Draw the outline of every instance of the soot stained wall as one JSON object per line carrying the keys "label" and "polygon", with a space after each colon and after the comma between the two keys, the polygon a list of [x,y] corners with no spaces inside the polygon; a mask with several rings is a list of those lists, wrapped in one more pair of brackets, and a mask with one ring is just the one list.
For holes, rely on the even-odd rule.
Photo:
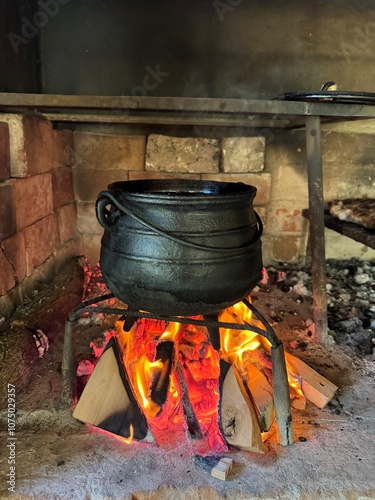
{"label": "soot stained wall", "polygon": [[205,0],[176,1],[162,0],[155,2],[148,0],[133,2],[128,0],[82,0],[67,2],[42,30],[41,45],[44,91],[48,93],[127,95],[156,95],[260,98],[275,96],[283,92],[304,89],[317,90],[325,81],[335,80],[342,90],[374,91],[375,67],[372,63],[375,44],[375,7],[372,0],[292,0],[281,2],[277,0]]}
{"label": "soot stained wall", "polygon": [[37,0],[32,0],[20,1],[0,0],[0,92],[27,92],[34,93],[40,91],[39,41],[40,31],[34,24],[34,16],[38,9]]}

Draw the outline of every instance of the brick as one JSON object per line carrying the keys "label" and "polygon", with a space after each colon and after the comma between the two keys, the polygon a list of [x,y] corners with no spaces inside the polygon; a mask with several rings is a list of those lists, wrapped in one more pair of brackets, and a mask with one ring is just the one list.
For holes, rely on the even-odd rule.
{"label": "brick", "polygon": [[6,180],[10,178],[10,154],[9,133],[9,128],[8,124],[0,122],[0,182]]}
{"label": "brick", "polygon": [[95,203],[87,202],[78,202],[77,207],[77,211],[78,215],[77,220],[77,228],[80,233],[93,234],[103,234],[103,229],[97,220],[96,215],[95,207]]}
{"label": "brick", "polygon": [[[0,318],[5,317],[6,319],[10,318],[17,308],[22,305],[21,286],[17,285],[14,287],[5,294],[1,296],[0,293]],[[1,269],[0,272],[1,275]],[[1,283],[0,286],[1,289]]]}
{"label": "brick", "polygon": [[83,252],[89,261],[90,265],[94,265],[99,262],[100,251],[101,245],[101,234],[82,234],[83,244]]}
{"label": "brick", "polygon": [[54,210],[63,206],[70,203],[74,202],[73,174],[72,167],[64,167],[56,168],[51,171],[52,177],[53,205]]}
{"label": "brick", "polygon": [[265,207],[261,207],[257,206],[255,210],[261,219],[263,224],[263,228],[264,232],[266,231],[267,227],[267,208]]}
{"label": "brick", "polygon": [[268,237],[268,236],[263,234],[262,239],[261,237],[262,249],[262,255],[263,265],[266,267],[272,264],[273,263],[271,255],[272,243],[272,238]]}
{"label": "brick", "polygon": [[57,168],[62,167],[71,166],[73,162],[73,133],[69,131],[52,130],[51,133],[52,137],[51,160],[53,168]]}
{"label": "brick", "polygon": [[56,273],[58,273],[68,260],[83,254],[83,246],[82,235],[76,233],[72,238],[68,240],[54,250],[55,266]]}
{"label": "brick", "polygon": [[13,267],[11,263],[7,257],[2,249],[0,247],[0,295],[4,295],[16,285],[15,275]]}
{"label": "brick", "polygon": [[351,259],[354,256],[360,260],[375,261],[375,250],[350,238],[335,232],[335,231],[325,228],[325,237],[326,259],[347,260]]}
{"label": "brick", "polygon": [[301,207],[296,207],[297,204],[291,201],[275,201],[271,200],[271,204],[268,208],[269,218],[268,230],[270,234],[287,233],[301,233],[307,229],[307,219],[303,217]]}
{"label": "brick", "polygon": [[265,144],[265,137],[241,137],[239,138],[224,138],[221,143],[222,157],[223,168],[224,172],[237,173],[258,172],[262,172],[264,168]]}
{"label": "brick", "polygon": [[31,176],[50,171],[52,167],[53,133],[51,122],[32,118],[24,117],[23,123],[24,135],[24,143],[27,167],[27,176]]}
{"label": "brick", "polygon": [[14,188],[14,201],[16,208],[17,229],[20,230],[28,226],[52,213],[53,208],[52,191],[52,180],[50,172],[22,179],[12,179],[12,183]]}
{"label": "brick", "polygon": [[35,267],[43,263],[53,252],[58,245],[58,234],[57,223],[55,214],[51,214],[43,219],[36,222],[24,230],[26,251],[26,273],[28,277],[33,271]]}
{"label": "brick", "polygon": [[294,165],[282,165],[278,164],[273,170],[272,195],[272,200],[293,201],[299,206],[303,207],[307,207],[308,192],[307,177],[307,171],[306,166],[300,168]]}
{"label": "brick", "polygon": [[13,268],[14,275],[17,283],[22,281],[26,274],[26,263],[24,233],[21,231],[10,237],[1,242],[2,251],[5,255],[11,264]]}
{"label": "brick", "polygon": [[108,185],[112,182],[129,180],[127,172],[120,172],[117,170],[95,170],[95,172],[91,169],[73,168],[73,176],[75,196],[78,201],[96,201],[98,195],[102,190],[106,190]]}
{"label": "brick", "polygon": [[70,165],[72,153],[72,133],[69,131],[56,131],[52,129],[52,125],[49,121],[12,114],[1,114],[0,120],[9,126],[10,163],[11,177],[19,178],[23,178],[50,171],[54,167],[62,165]]}
{"label": "brick", "polygon": [[66,205],[56,210],[57,219],[58,225],[58,231],[60,243],[63,243],[73,237],[77,230],[77,208],[75,203],[71,203],[73,204]]}
{"label": "brick", "polygon": [[257,187],[257,194],[254,201],[254,206],[263,206],[267,205],[270,199],[271,185],[271,173],[253,174],[252,173],[246,174],[234,174],[223,173],[215,175],[208,175],[204,174],[201,176],[203,180],[210,180],[222,182],[240,182]]}
{"label": "brick", "polygon": [[23,119],[22,115],[10,114],[0,114],[0,121],[8,124],[9,130],[10,160],[11,177],[26,177],[28,173],[27,163],[25,149],[24,131],[23,126]]}
{"label": "brick", "polygon": [[14,187],[10,182],[0,183],[0,241],[16,233],[17,227],[15,210],[14,195]]}
{"label": "brick", "polygon": [[146,170],[160,172],[187,173],[215,173],[219,172],[219,160],[220,156],[219,141],[215,139],[199,138],[179,138],[160,135],[150,135],[147,142],[146,161]]}
{"label": "brick", "polygon": [[45,284],[51,282],[55,275],[55,260],[53,255],[50,255],[43,263],[35,267],[31,275],[25,277],[20,286],[21,288],[21,292],[23,297],[35,297],[35,294],[37,294]]}
{"label": "brick", "polygon": [[[133,171],[135,172],[129,172],[129,180],[141,180],[164,179],[175,179],[177,174],[172,173],[150,172],[139,172]],[[178,174],[178,179],[188,179],[199,180],[201,175],[197,174]]]}
{"label": "brick", "polygon": [[146,138],[142,136],[103,135],[99,135],[75,132],[73,140],[74,150],[74,166],[87,169],[112,170],[144,170],[145,158]]}
{"label": "brick", "polygon": [[300,236],[292,235],[287,235],[285,236],[280,236],[273,239],[272,246],[272,259],[277,262],[295,263],[299,261],[302,253],[301,251],[302,239]]}

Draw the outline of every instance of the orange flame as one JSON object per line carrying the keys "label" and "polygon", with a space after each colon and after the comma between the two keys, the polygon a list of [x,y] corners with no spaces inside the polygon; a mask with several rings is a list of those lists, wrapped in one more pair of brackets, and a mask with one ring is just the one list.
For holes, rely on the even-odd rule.
{"label": "orange flame", "polygon": [[304,397],[304,395],[301,386],[301,381],[299,375],[296,374],[295,371],[294,367],[286,360],[287,373],[289,386],[293,389],[298,396],[303,397]]}
{"label": "orange flame", "polygon": [[[251,330],[239,330],[228,328],[219,328],[221,350],[220,354],[212,347],[206,327],[158,320],[138,319],[128,333],[123,330],[123,321],[117,322],[116,327],[118,339],[123,351],[123,358],[133,391],[146,417],[152,432],[158,442],[168,440],[170,435],[177,432],[176,428],[182,428],[184,421],[182,401],[184,390],[181,385],[181,375],[173,368],[176,362],[179,363],[190,402],[200,427],[203,438],[215,452],[225,451],[226,446],[222,439],[219,427],[218,409],[219,395],[218,384],[220,372],[219,362],[220,356],[234,366],[246,381],[248,376],[247,366],[255,355],[257,360],[269,369],[270,361],[268,356],[271,351],[271,344],[265,337]],[[163,361],[156,358],[156,350],[159,343],[173,341],[174,351],[170,373],[165,403],[159,404],[151,399],[152,388],[166,368]],[[264,325],[252,315],[252,311],[241,301],[218,314],[218,321],[239,324],[244,323],[265,330]],[[292,366],[287,363],[289,385],[296,395],[303,396],[299,378]],[[126,442],[130,442],[133,436],[133,429],[131,435]],[[195,447],[198,440],[193,440]],[[199,315],[195,319],[203,319]]]}
{"label": "orange flame", "polygon": [[165,341],[169,340],[174,341],[179,331],[181,325],[179,323],[173,322],[169,322],[163,334],[160,336],[159,341]]}
{"label": "orange flame", "polygon": [[[220,328],[221,349],[223,357],[233,364],[241,374],[246,375],[246,361],[244,361],[243,354],[249,351],[254,351],[261,346],[269,353],[271,349],[271,344],[266,338],[256,333],[249,330],[237,330]],[[252,312],[242,301],[221,312],[219,316],[219,321],[237,323],[245,323],[258,328],[264,329],[263,323],[252,317]],[[287,371],[289,386],[294,390],[297,395],[304,397],[299,376],[295,373],[295,369],[286,360]],[[251,302],[250,296],[248,299]]]}
{"label": "orange flame", "polygon": [[153,402],[150,397],[151,388],[152,382],[158,371],[162,371],[163,365],[162,360],[158,360],[151,362],[148,360],[146,355],[142,355],[134,364],[136,385],[135,388],[138,394],[144,410],[146,417],[155,417],[161,409],[159,405]]}
{"label": "orange flame", "polygon": [[[223,357],[236,366],[241,373],[244,371],[243,360],[243,353],[247,351],[255,351],[262,343],[258,334],[248,330],[236,330],[228,328],[220,328],[221,349]],[[257,320],[253,321],[251,309],[250,311],[242,301],[226,309],[219,314],[219,321],[224,322],[229,322],[238,324],[245,323],[256,326],[261,325]]]}
{"label": "orange flame", "polygon": [[90,429],[94,432],[96,432],[110,436],[115,438],[116,440],[128,445],[132,443],[134,436],[134,429],[132,424],[131,423],[129,428],[130,432],[130,436],[127,438],[124,437],[101,428],[88,424],[87,424]]}

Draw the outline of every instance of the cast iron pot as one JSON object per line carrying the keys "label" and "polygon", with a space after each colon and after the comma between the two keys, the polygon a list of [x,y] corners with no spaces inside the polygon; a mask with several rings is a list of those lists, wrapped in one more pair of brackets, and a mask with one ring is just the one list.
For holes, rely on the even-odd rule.
{"label": "cast iron pot", "polygon": [[104,281],[114,295],[134,310],[145,310],[156,314],[190,316],[216,312],[234,304],[249,294],[261,277],[262,265],[261,245],[262,223],[252,207],[257,188],[241,183],[227,183],[207,181],[179,180],[139,180],[114,183],[98,195],[96,206],[97,219],[105,230],[102,238],[100,264]]}

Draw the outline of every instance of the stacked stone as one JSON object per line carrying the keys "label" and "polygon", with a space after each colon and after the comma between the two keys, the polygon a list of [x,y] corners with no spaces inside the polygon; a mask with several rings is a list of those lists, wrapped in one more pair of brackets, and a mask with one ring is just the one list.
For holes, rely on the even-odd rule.
{"label": "stacked stone", "polygon": [[17,115],[5,114],[0,116],[0,316],[8,316],[16,307],[22,303],[25,296],[30,296],[37,288],[39,283],[49,280],[56,274],[68,257],[80,252],[80,237],[76,227],[76,206],[74,198],[71,167],[72,153],[72,133],[53,130],[50,122]]}

